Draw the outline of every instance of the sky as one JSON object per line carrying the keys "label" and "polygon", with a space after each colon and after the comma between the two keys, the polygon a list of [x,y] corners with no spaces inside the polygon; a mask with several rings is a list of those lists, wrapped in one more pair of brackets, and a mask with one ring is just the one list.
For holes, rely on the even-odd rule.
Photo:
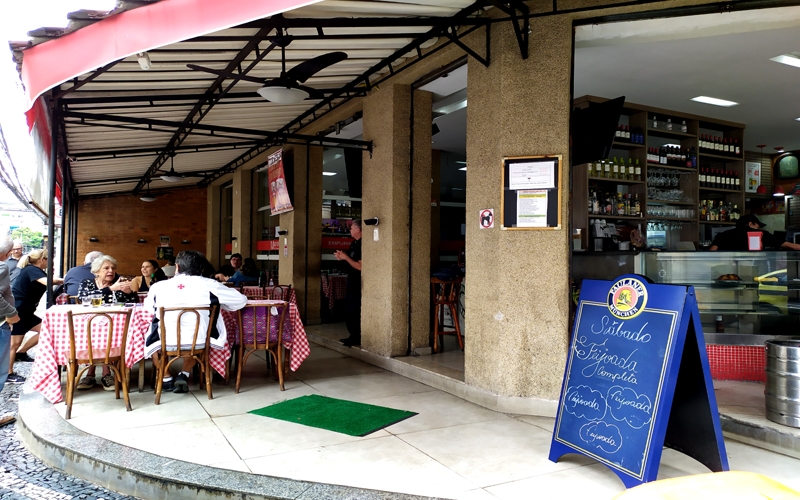
{"label": "sky", "polygon": [[0,106],[0,123],[8,145],[10,154],[24,184],[32,174],[34,157],[32,141],[28,133],[24,114],[25,110],[22,85],[7,42],[12,41],[23,41],[28,39],[27,32],[42,27],[66,27],[68,23],[67,14],[82,9],[108,11],[114,8],[116,0],[25,0],[18,2],[2,0],[0,7],[0,95],[4,96]]}

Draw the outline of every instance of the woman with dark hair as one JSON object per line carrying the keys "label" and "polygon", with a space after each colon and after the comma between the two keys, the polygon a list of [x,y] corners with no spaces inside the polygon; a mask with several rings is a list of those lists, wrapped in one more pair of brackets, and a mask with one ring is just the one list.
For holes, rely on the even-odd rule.
{"label": "woman with dark hair", "polygon": [[232,277],[226,281],[228,283],[232,283],[236,286],[250,284],[257,284],[258,282],[260,272],[254,259],[250,258],[245,258],[243,264],[240,269],[236,271]]}
{"label": "woman with dark hair", "polygon": [[161,269],[157,261],[153,260],[147,260],[142,263],[141,270],[142,276],[138,276],[132,279],[130,283],[131,292],[147,292],[153,283],[167,279],[167,277]]}

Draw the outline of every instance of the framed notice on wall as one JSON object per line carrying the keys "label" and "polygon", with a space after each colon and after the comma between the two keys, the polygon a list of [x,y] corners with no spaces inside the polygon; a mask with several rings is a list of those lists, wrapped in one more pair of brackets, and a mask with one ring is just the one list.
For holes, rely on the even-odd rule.
{"label": "framed notice on wall", "polygon": [[561,193],[559,187],[559,175],[562,157],[558,155],[545,155],[543,156],[508,157],[503,159],[503,171],[500,221],[502,230],[544,230],[561,228]]}

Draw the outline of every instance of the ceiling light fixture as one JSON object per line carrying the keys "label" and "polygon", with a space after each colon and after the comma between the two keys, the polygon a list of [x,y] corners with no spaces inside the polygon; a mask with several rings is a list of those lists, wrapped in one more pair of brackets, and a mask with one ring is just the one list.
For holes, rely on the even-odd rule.
{"label": "ceiling light fixture", "polygon": [[338,174],[335,172],[322,172],[322,175],[325,176],[334,176]]}
{"label": "ceiling light fixture", "polygon": [[141,196],[140,195],[140,200],[146,202],[152,202],[156,201],[156,197],[151,194],[149,190],[150,182],[148,179],[148,183],[147,192]]}
{"label": "ceiling light fixture", "polygon": [[174,151],[169,153],[170,157],[171,164],[170,171],[166,174],[159,176],[162,180],[170,183],[179,182],[183,177],[174,170],[174,158],[176,154]]}
{"label": "ceiling light fixture", "polygon": [[266,86],[257,90],[258,94],[269,101],[279,104],[295,104],[300,102],[309,97],[309,93],[301,89],[276,86]]}
{"label": "ceiling light fixture", "polygon": [[150,56],[145,52],[137,53],[137,60],[142,70],[148,70],[152,67]]}
{"label": "ceiling light fixture", "polygon": [[786,54],[774,57],[769,59],[772,61],[791,66],[800,68],[800,57],[793,53],[791,54]]}
{"label": "ceiling light fixture", "polygon": [[799,117],[794,120],[799,121],[800,121],[800,117]]}
{"label": "ceiling light fixture", "polygon": [[458,170],[462,171],[466,171],[467,169],[466,165],[465,167],[459,168]]}
{"label": "ceiling light fixture", "polygon": [[725,107],[730,107],[740,105],[736,102],[705,96],[698,96],[689,100],[697,102],[718,106]]}

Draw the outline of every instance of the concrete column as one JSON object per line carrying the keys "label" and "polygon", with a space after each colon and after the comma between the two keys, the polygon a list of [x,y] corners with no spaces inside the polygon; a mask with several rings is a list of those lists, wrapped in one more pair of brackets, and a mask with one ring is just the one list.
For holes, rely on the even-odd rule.
{"label": "concrete column", "polygon": [[[428,346],[429,303],[430,202],[431,122],[431,95],[420,91],[415,100],[415,136],[419,151],[415,147],[413,197],[414,216],[411,220],[409,209],[411,90],[409,85],[385,85],[364,100],[364,139],[373,141],[375,148],[371,158],[367,152],[364,156],[362,212],[364,218],[379,217],[380,226],[363,226],[362,308],[362,348],[384,356],[403,356],[408,350],[409,318],[411,319],[412,347]],[[409,239],[409,220],[413,222],[413,233]],[[413,269],[409,284],[409,259]]]}
{"label": "concrete column", "polygon": [[[284,148],[284,169],[292,169],[294,178],[292,198],[294,210],[280,215],[280,230],[287,230],[288,234],[279,236],[280,249],[279,258],[279,284],[291,283],[296,291],[299,311],[305,324],[320,324],[320,290],[322,206],[322,171],[323,151],[321,147],[309,147],[297,145]],[[288,245],[288,253],[284,255],[284,245]]]}
{"label": "concrete column", "polygon": [[207,259],[213,264],[221,260],[224,253],[224,249],[219,248],[220,234],[220,212],[221,194],[219,185],[212,185],[207,188],[207,230],[206,249],[205,254]]}
{"label": "concrete column", "polygon": [[251,238],[252,233],[251,229],[252,207],[251,203],[252,197],[252,171],[239,169],[233,175],[233,227],[233,237],[236,238],[232,243],[232,253],[241,253],[245,258],[252,257]]}
{"label": "concrete column", "polygon": [[[466,320],[470,333],[465,355],[465,383],[507,396],[554,400],[558,397],[568,345],[569,281],[568,199],[569,191],[569,138],[571,47],[571,18],[563,17],[531,18],[530,58],[522,61],[510,22],[494,25],[492,31],[492,61],[488,69],[470,57],[468,81],[467,155],[468,159],[466,257]],[[481,209],[494,208],[498,219],[501,187],[501,163],[504,156],[560,154],[564,157],[559,179],[562,192],[561,230],[500,231],[498,221],[494,229],[480,229],[477,215]]]}

